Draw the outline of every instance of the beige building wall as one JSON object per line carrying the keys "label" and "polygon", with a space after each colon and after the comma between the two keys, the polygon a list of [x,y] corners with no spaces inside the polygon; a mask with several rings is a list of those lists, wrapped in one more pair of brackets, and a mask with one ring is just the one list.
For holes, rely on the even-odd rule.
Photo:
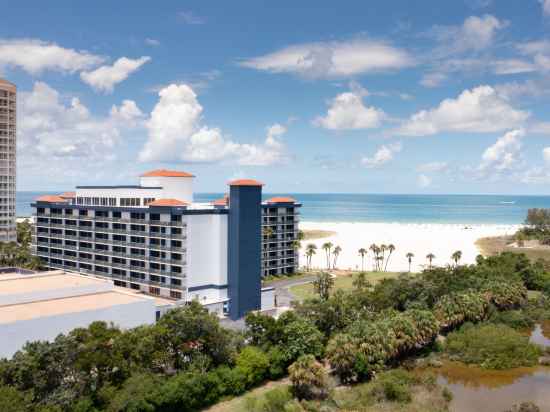
{"label": "beige building wall", "polygon": [[6,80],[0,79],[0,241],[16,241],[16,176],[16,86]]}

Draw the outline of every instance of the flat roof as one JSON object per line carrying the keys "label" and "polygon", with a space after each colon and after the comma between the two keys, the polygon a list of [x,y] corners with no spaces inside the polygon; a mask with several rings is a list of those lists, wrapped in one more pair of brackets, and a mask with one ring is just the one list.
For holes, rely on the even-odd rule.
{"label": "flat roof", "polygon": [[53,290],[74,287],[91,285],[106,282],[106,280],[95,278],[94,277],[63,273],[55,274],[49,274],[46,271],[44,274],[30,275],[26,275],[4,276],[0,277],[0,297],[4,295],[9,295],[21,293],[31,293],[37,291]]}
{"label": "flat roof", "polygon": [[130,185],[117,185],[113,186],[76,186],[76,189],[162,189],[162,187],[158,186],[150,186]]}
{"label": "flat roof", "polygon": [[37,318],[59,315],[69,313],[74,313],[105,308],[116,305],[128,304],[142,301],[146,298],[122,292],[114,291],[104,292],[86,295],[33,302],[2,306],[0,308],[0,324],[4,324]]}

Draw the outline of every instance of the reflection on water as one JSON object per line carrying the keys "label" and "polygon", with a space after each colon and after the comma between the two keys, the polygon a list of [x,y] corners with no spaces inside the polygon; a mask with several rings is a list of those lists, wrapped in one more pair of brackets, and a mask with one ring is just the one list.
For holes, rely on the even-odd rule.
{"label": "reflection on water", "polygon": [[523,368],[501,371],[488,370],[472,367],[456,362],[445,362],[443,367],[436,370],[439,383],[448,387],[454,396],[450,406],[451,411],[460,412],[480,411],[487,412],[501,412],[515,404],[528,401],[534,402],[545,412],[550,412],[550,368],[541,367]]}

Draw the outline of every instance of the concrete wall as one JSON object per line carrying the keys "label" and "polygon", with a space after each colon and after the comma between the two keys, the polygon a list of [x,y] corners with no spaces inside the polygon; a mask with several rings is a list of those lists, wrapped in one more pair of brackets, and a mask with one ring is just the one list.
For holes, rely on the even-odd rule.
{"label": "concrete wall", "polygon": [[[125,188],[110,188],[99,188],[95,189],[89,188],[76,188],[76,197],[96,197],[117,198],[117,205],[120,206],[120,198],[153,198],[158,199],[164,197],[162,189],[147,189]],[[143,201],[141,201],[141,207],[143,207]],[[154,187],[158,185],[150,185]]]}
{"label": "concrete wall", "polygon": [[117,305],[102,309],[38,318],[6,324],[0,324],[0,358],[5,357],[9,358],[28,341],[43,340],[52,341],[59,333],[67,333],[78,327],[86,327],[94,321],[112,322],[121,328],[130,328],[145,324],[153,324],[155,320],[155,305],[152,299],[143,300],[122,305]]}

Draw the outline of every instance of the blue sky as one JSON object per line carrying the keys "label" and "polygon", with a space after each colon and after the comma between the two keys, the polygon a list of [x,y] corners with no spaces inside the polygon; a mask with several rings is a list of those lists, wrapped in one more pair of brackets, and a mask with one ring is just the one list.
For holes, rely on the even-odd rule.
{"label": "blue sky", "polygon": [[19,92],[18,113],[18,190],[66,190],[78,184],[134,183],[140,172],[159,167],[180,169],[196,173],[196,191],[222,192],[228,179],[251,176],[265,182],[267,192],[451,193],[494,193],[549,194],[550,174],[550,0],[399,1],[285,2],[195,2],[191,1],[133,2],[55,2],[38,11],[36,2],[20,1],[2,4],[10,23],[0,25],[0,76],[17,84]]}

